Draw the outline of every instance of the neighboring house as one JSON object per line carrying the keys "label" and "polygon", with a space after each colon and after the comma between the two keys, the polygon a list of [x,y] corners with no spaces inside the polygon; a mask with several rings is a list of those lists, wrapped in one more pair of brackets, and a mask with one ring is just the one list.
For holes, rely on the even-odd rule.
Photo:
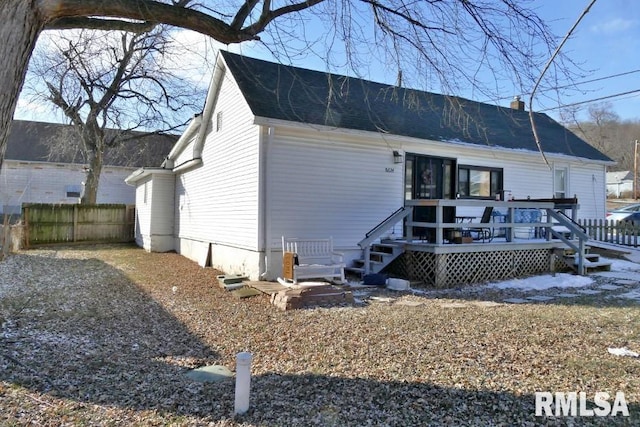
{"label": "neighboring house", "polygon": [[[4,162],[0,171],[0,214],[19,215],[22,203],[77,203],[82,193],[87,167],[79,157],[71,155],[55,156],[56,161],[50,161],[50,149],[49,145],[54,138],[58,138],[70,126],[60,124],[14,120],[9,138]],[[174,136],[152,136],[137,141],[133,140],[125,146],[124,153],[119,151],[118,156],[107,153],[98,189],[98,203],[116,203],[131,204],[135,203],[135,191],[124,183],[124,178],[138,167],[151,162],[160,163],[178,138]]]}
{"label": "neighboring house", "polygon": [[579,218],[605,218],[605,168],[614,162],[544,114],[535,113],[536,126],[549,166],[544,162],[533,137],[528,114],[517,100],[508,108],[276,64],[223,52],[219,54],[203,113],[194,119],[160,167],[139,169],[126,180],[137,187],[137,243],[152,252],[173,250],[204,265],[211,265],[225,271],[270,279],[280,276],[282,263],[281,237],[322,238],[332,236],[337,250],[344,252],[347,263],[362,255],[357,244],[371,229],[404,204],[405,199],[444,198],[466,198],[495,199],[496,195],[518,198],[578,197],[580,205]]}
{"label": "neighboring house", "polygon": [[606,186],[607,196],[617,198],[621,197],[625,194],[631,194],[633,191],[633,181],[634,177],[632,171],[620,171],[616,172],[606,172]]}

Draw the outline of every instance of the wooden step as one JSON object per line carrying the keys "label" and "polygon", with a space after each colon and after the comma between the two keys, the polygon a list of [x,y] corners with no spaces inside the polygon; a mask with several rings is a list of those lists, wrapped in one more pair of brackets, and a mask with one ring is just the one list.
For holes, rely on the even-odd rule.
{"label": "wooden step", "polygon": [[[600,259],[600,255],[596,254],[585,254],[585,259],[592,262],[598,262]],[[569,255],[564,255],[565,260],[566,259],[572,259],[577,260],[577,254],[573,254]]]}
{"label": "wooden step", "polygon": [[[611,271],[611,262],[607,261],[602,261],[598,260],[592,261],[587,258],[584,263],[585,273],[595,272],[596,271]],[[565,257],[568,265],[577,270],[578,264],[578,260],[572,257]]]}
{"label": "wooden step", "polygon": [[363,267],[345,267],[345,271],[357,274],[362,275],[364,274],[365,270]]}

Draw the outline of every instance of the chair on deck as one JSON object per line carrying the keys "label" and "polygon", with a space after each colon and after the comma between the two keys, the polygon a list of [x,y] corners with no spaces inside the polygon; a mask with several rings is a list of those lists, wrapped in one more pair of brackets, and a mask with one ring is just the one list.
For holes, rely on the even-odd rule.
{"label": "chair on deck", "polygon": [[[482,239],[483,244],[486,241],[491,242],[493,238],[493,227],[489,226],[485,227],[473,227],[468,229],[468,231],[477,233],[478,239]],[[493,207],[485,207],[483,214],[480,221],[483,224],[490,224],[492,219]]]}
{"label": "chair on deck", "polygon": [[[524,208],[515,209],[514,220],[515,223],[540,223],[542,219],[542,212],[538,209]],[[540,232],[540,228],[535,226],[527,226],[525,227],[518,227],[514,228],[514,236],[517,238],[521,238],[530,239],[539,237]]]}

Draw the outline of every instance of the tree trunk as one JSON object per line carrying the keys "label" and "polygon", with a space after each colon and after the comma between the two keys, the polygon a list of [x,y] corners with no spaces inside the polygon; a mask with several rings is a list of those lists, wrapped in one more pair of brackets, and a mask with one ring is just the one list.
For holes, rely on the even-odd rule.
{"label": "tree trunk", "polygon": [[95,149],[90,155],[90,162],[89,166],[90,168],[87,174],[84,187],[84,191],[81,200],[81,204],[97,204],[97,195],[101,173],[103,165],[103,152],[99,149]]}
{"label": "tree trunk", "polygon": [[28,63],[39,34],[43,28],[44,22],[38,13],[36,2],[32,0],[1,0],[0,5],[0,56],[2,63],[0,70],[0,169],[3,162],[10,129],[19,94],[23,85],[27,69]]}

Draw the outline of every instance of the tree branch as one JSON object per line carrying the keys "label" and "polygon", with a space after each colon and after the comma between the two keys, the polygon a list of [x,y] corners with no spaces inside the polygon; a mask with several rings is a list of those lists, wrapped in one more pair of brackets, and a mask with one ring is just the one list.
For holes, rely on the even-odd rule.
{"label": "tree branch", "polygon": [[239,30],[242,26],[251,12],[259,2],[261,0],[247,0],[240,8],[236,14],[230,26],[235,30]]}
{"label": "tree branch", "polygon": [[392,15],[394,15],[401,18],[410,24],[416,27],[421,28],[425,30],[433,30],[450,34],[453,34],[453,32],[448,30],[443,27],[438,27],[428,26],[421,22],[413,18],[407,13],[403,13],[399,11],[386,6],[375,0],[360,0],[364,3],[369,4],[373,8],[376,15],[378,15],[377,10],[381,10]]}
{"label": "tree branch", "polygon": [[[95,20],[102,19],[96,17],[114,18],[131,19],[151,23],[163,23],[192,30],[211,37],[220,42],[227,44],[258,39],[256,32],[245,29],[235,29],[221,20],[200,11],[180,6],[189,2],[181,0],[175,4],[167,4],[152,0],[121,0],[115,1],[93,0],[52,0],[39,3],[41,15],[48,18],[48,24],[63,18],[72,18],[91,17]],[[322,0],[314,0],[309,5],[298,9],[303,9]],[[274,15],[265,25],[274,18],[286,12]]]}
{"label": "tree branch", "polygon": [[150,31],[157,24],[150,22],[133,22],[114,19],[106,19],[86,17],[69,17],[67,18],[60,18],[50,22],[46,25],[45,29],[50,30],[59,30],[83,28],[87,29],[104,30],[117,30],[138,33]]}
{"label": "tree branch", "polygon": [[299,11],[304,10],[322,2],[326,0],[309,0],[299,3],[288,5],[272,11],[269,10],[270,0],[265,0],[265,4],[262,13],[257,22],[251,25],[246,27],[242,30],[248,34],[256,35],[263,31],[269,23],[280,16]]}

